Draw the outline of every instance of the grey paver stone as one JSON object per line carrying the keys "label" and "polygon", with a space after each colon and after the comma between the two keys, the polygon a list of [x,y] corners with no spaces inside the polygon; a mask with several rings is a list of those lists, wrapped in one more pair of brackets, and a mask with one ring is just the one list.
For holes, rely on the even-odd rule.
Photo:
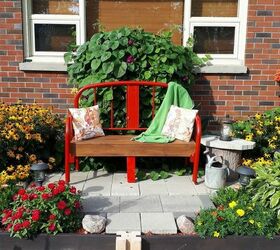
{"label": "grey paver stone", "polygon": [[53,173],[55,174],[46,175],[46,179],[44,183],[45,186],[46,184],[58,181],[62,178],[62,173]]}
{"label": "grey paver stone", "polygon": [[165,212],[174,212],[191,213],[195,213],[199,212],[203,205],[200,199],[195,195],[176,195],[172,196],[160,196],[161,201],[164,213]]}
{"label": "grey paver stone", "polygon": [[138,213],[108,213],[107,216],[107,220],[106,233],[111,234],[117,233],[119,231],[124,231],[128,232],[137,231],[141,231],[140,214]]}
{"label": "grey paver stone", "polygon": [[193,185],[191,178],[187,176],[179,176],[173,175],[172,177],[165,180],[166,186],[168,190],[168,194],[171,195],[187,195],[185,194],[191,195],[196,194],[196,191]]}
{"label": "grey paver stone", "polygon": [[163,212],[159,196],[157,195],[150,195],[150,196],[130,197],[120,197],[120,212],[124,213],[127,212]]}
{"label": "grey paver stone", "polygon": [[126,173],[116,173],[113,175],[112,186],[111,195],[114,196],[139,196],[139,184],[137,183],[128,183]]}
{"label": "grey paver stone", "polygon": [[202,203],[202,208],[205,209],[211,208],[215,208],[215,206],[211,200],[209,196],[210,195],[198,195],[198,197]]}
{"label": "grey paver stone", "polygon": [[119,211],[119,197],[113,197],[107,196],[109,197],[103,196],[83,196],[82,199],[83,210],[86,214],[87,212],[92,213],[110,213],[108,212],[114,213],[118,213]]}
{"label": "grey paver stone", "polygon": [[144,180],[139,182],[140,194],[141,195],[145,196],[146,195],[160,195],[158,194],[165,195],[163,194],[168,195],[168,190],[165,182],[163,181],[165,180],[160,180],[154,181],[150,179],[146,180]]}
{"label": "grey paver stone", "polygon": [[177,228],[174,217],[172,213],[141,213],[141,220],[142,232],[144,233],[148,233],[150,232],[156,234],[176,234],[177,232]]}

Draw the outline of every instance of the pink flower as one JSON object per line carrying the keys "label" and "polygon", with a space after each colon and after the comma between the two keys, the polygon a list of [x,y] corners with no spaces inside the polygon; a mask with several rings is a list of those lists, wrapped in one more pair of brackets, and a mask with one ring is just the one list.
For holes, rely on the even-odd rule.
{"label": "pink flower", "polygon": [[68,216],[71,214],[71,209],[70,208],[66,208],[64,211],[64,213],[67,217]]}
{"label": "pink flower", "polygon": [[55,232],[56,227],[54,223],[51,223],[48,228],[49,230],[53,232],[54,230]]}
{"label": "pink flower", "polygon": [[131,39],[128,40],[128,45],[133,45],[134,43],[135,42]]}
{"label": "pink flower", "polygon": [[63,201],[59,201],[57,204],[58,209],[60,210],[64,210],[66,208],[67,204],[66,205],[65,201],[61,200]]}
{"label": "pink flower", "polygon": [[131,55],[129,55],[126,60],[126,62],[130,64],[134,62],[135,60],[133,56]]}

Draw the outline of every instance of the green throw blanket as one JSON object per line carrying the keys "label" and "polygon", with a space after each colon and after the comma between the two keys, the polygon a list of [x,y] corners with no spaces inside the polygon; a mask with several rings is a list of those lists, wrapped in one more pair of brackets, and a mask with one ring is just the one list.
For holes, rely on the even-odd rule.
{"label": "green throw blanket", "polygon": [[173,138],[161,135],[161,132],[165,123],[171,105],[173,105],[184,108],[192,109],[194,105],[192,100],[189,95],[186,89],[180,85],[174,82],[169,82],[167,92],[162,103],[153,120],[148,129],[144,132],[137,136],[132,139],[133,140],[141,142],[156,143],[166,143],[171,142],[175,140],[175,138]]}

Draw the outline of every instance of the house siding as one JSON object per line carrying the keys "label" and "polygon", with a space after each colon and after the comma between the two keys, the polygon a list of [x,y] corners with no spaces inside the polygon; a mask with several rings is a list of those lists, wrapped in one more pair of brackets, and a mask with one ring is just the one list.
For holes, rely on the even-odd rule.
{"label": "house siding", "polygon": [[[192,89],[191,94],[203,118],[209,120],[209,129],[217,129],[217,119],[224,117],[228,114],[234,119],[245,118],[257,112],[261,112],[280,105],[280,85],[273,80],[274,75],[280,67],[280,0],[249,0],[246,52],[246,65],[248,68],[248,74],[201,74]],[[20,99],[25,103],[36,103],[54,107],[54,111],[64,115],[68,107],[72,105],[72,100],[73,96],[70,89],[67,85],[67,74],[55,72],[24,72],[19,70],[19,63],[23,62],[24,56],[23,45],[21,1],[12,1],[2,0],[0,3],[0,102],[15,103]]]}

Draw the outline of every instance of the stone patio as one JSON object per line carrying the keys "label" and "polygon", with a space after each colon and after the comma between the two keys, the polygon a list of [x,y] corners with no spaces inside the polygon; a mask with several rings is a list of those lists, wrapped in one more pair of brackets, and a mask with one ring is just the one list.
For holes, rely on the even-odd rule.
{"label": "stone patio", "polygon": [[[175,218],[183,214],[188,216],[194,218],[201,208],[205,208],[214,207],[209,197],[210,190],[204,184],[203,178],[199,180],[199,184],[195,186],[191,180],[191,176],[173,176],[164,180],[153,181],[149,179],[135,183],[127,183],[126,178],[126,173],[122,173],[108,174],[106,171],[100,170],[99,171],[81,172],[75,172],[71,173],[71,185],[75,186],[78,190],[82,191],[83,204],[84,212],[88,214],[99,214],[107,217],[106,233],[113,234],[119,231],[140,231],[144,233],[150,232],[157,234],[172,234],[177,233]],[[60,179],[64,179],[64,174],[53,174],[48,176],[46,183],[58,181]]]}

